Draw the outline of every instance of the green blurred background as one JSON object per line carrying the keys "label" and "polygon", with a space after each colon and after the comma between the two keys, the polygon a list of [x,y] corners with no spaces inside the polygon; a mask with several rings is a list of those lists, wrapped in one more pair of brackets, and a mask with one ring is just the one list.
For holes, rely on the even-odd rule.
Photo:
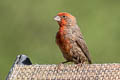
{"label": "green blurred background", "polygon": [[57,64],[63,61],[64,61],[64,59],[59,49],[55,43],[55,36],[58,29],[58,25],[56,21],[53,20],[53,18],[57,13],[62,12],[68,12],[77,17],[78,25],[79,25],[87,43],[89,50],[90,51],[93,63],[115,63],[120,62],[120,0],[0,0],[0,80],[4,80],[12,65],[15,59],[18,54],[24,54],[30,57],[33,63],[36,64]]}

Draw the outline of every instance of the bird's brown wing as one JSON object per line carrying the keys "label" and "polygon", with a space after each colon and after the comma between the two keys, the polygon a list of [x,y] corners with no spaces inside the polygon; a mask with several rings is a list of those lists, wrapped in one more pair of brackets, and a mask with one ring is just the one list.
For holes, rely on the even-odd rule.
{"label": "bird's brown wing", "polygon": [[92,63],[88,49],[86,45],[86,43],[83,38],[79,36],[76,40],[77,45],[79,46],[84,54],[88,60],[89,63],[91,64]]}

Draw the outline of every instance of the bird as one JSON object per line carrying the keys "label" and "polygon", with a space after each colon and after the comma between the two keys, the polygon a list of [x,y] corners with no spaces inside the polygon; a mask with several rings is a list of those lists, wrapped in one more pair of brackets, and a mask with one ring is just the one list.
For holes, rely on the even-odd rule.
{"label": "bird", "polygon": [[63,57],[67,60],[61,63],[64,63],[62,64],[69,62],[73,62],[75,64],[90,64],[92,63],[89,51],[83,36],[80,30],[80,28],[77,24],[76,18],[69,13],[65,12],[61,12],[57,14],[54,18],[55,22],[56,20],[59,26],[59,29],[56,35],[56,42],[60,49],[63,55]]}

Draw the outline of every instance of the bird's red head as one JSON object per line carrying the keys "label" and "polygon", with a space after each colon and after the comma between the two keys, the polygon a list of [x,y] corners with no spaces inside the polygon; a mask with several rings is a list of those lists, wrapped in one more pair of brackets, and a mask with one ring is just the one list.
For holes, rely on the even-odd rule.
{"label": "bird's red head", "polygon": [[57,16],[55,16],[54,20],[56,20],[60,26],[60,27],[70,25],[71,26],[76,24],[76,20],[75,17],[70,14],[65,12],[60,12],[62,13],[58,13]]}

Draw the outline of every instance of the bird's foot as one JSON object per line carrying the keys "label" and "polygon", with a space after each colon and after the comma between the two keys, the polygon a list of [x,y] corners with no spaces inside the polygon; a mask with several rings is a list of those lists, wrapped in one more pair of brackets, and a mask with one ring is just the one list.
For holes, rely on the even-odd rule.
{"label": "bird's foot", "polygon": [[57,65],[57,71],[61,69],[63,68],[61,67],[63,67],[65,63],[69,62],[71,61],[63,61],[65,62],[61,62],[61,63]]}
{"label": "bird's foot", "polygon": [[83,65],[84,64],[80,63],[76,65],[82,67]]}

